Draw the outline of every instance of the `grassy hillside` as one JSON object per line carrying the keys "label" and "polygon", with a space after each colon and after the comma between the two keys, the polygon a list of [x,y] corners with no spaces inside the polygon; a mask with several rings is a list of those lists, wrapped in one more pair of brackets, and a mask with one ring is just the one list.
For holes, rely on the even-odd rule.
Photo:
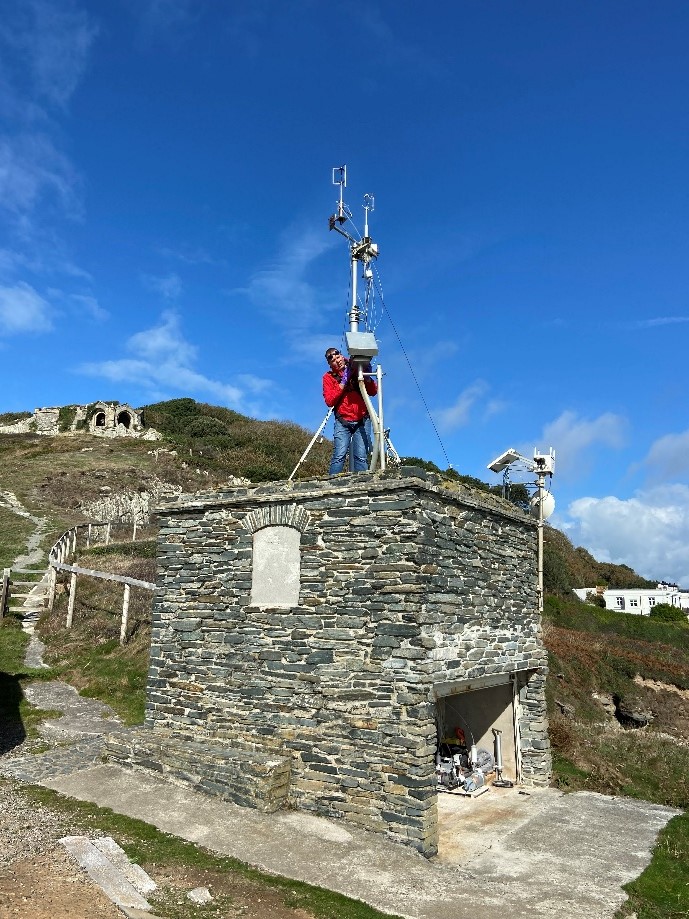
{"label": "grassy hillside", "polygon": [[[183,398],[144,406],[143,417],[145,425],[156,429],[164,435],[166,440],[186,456],[191,452],[195,466],[213,473],[246,477],[255,482],[287,479],[313,435],[296,424],[276,421],[257,421],[228,409],[195,402],[191,399]],[[300,478],[326,474],[331,448],[329,444],[314,445],[307,461],[300,470]]]}

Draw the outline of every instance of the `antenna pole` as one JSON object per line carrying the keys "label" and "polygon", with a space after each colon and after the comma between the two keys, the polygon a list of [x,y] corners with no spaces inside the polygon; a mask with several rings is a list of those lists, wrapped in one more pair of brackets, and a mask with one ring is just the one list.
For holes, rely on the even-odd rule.
{"label": "antenna pole", "polygon": [[350,332],[359,332],[359,311],[357,301],[357,260],[354,251],[354,247],[352,247],[351,268],[351,287],[352,295],[351,306],[349,316]]}
{"label": "antenna pole", "polygon": [[537,474],[538,516],[538,535],[537,558],[537,566],[538,570],[537,577],[537,595],[539,616],[542,617],[544,609],[544,510],[543,505],[545,482],[545,471],[538,469]]}

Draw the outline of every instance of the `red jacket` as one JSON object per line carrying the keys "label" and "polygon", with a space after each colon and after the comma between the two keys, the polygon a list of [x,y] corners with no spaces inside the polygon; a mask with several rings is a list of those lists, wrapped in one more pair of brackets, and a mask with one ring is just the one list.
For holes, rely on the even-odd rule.
{"label": "red jacket", "polygon": [[[334,371],[327,371],[323,377],[323,394],[326,405],[330,407],[336,406],[335,413],[340,420],[355,422],[367,417],[368,413],[363,399],[359,391],[358,380],[354,379],[350,380],[343,391],[340,387],[341,376]],[[375,380],[369,377],[365,377],[365,387],[368,394],[374,396],[377,392],[377,384]]]}

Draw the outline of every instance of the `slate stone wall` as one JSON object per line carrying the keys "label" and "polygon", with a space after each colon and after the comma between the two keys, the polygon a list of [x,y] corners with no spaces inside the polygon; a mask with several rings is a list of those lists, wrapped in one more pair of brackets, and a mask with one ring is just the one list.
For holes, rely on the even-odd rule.
{"label": "slate stone wall", "polygon": [[[446,491],[433,476],[404,468],[399,473],[381,476],[357,475],[232,490],[181,498],[160,510],[159,573],[154,612],[146,723],[149,728],[197,740],[218,738],[244,750],[288,756],[291,762],[290,800],[295,806],[349,819],[371,829],[392,833],[428,855],[437,848],[437,808],[434,771],[435,729],[434,685],[518,672],[521,688],[522,755],[526,780],[545,782],[550,768],[543,687],[546,659],[540,639],[536,595],[536,531],[533,521],[498,498],[468,489]],[[251,607],[253,532],[265,525],[292,526],[301,531],[301,591],[297,608]]]}

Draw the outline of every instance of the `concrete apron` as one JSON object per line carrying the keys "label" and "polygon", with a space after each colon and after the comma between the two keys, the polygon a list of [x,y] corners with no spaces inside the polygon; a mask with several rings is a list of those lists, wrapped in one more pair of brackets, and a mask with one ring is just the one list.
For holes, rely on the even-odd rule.
{"label": "concrete apron", "polygon": [[621,886],[638,876],[647,865],[658,833],[678,811],[645,802],[586,793],[564,795],[553,789],[539,789],[523,795],[516,789],[493,789],[475,800],[440,795],[440,854],[430,861],[407,847],[346,823],[299,812],[280,812],[268,815],[206,796],[143,771],[132,771],[109,765],[98,765],[75,773],[42,779],[40,783],[57,791],[148,822],[159,829],[270,872],[330,889],[366,902],[382,910],[411,919],[509,919],[523,916],[610,919],[626,898]]}

